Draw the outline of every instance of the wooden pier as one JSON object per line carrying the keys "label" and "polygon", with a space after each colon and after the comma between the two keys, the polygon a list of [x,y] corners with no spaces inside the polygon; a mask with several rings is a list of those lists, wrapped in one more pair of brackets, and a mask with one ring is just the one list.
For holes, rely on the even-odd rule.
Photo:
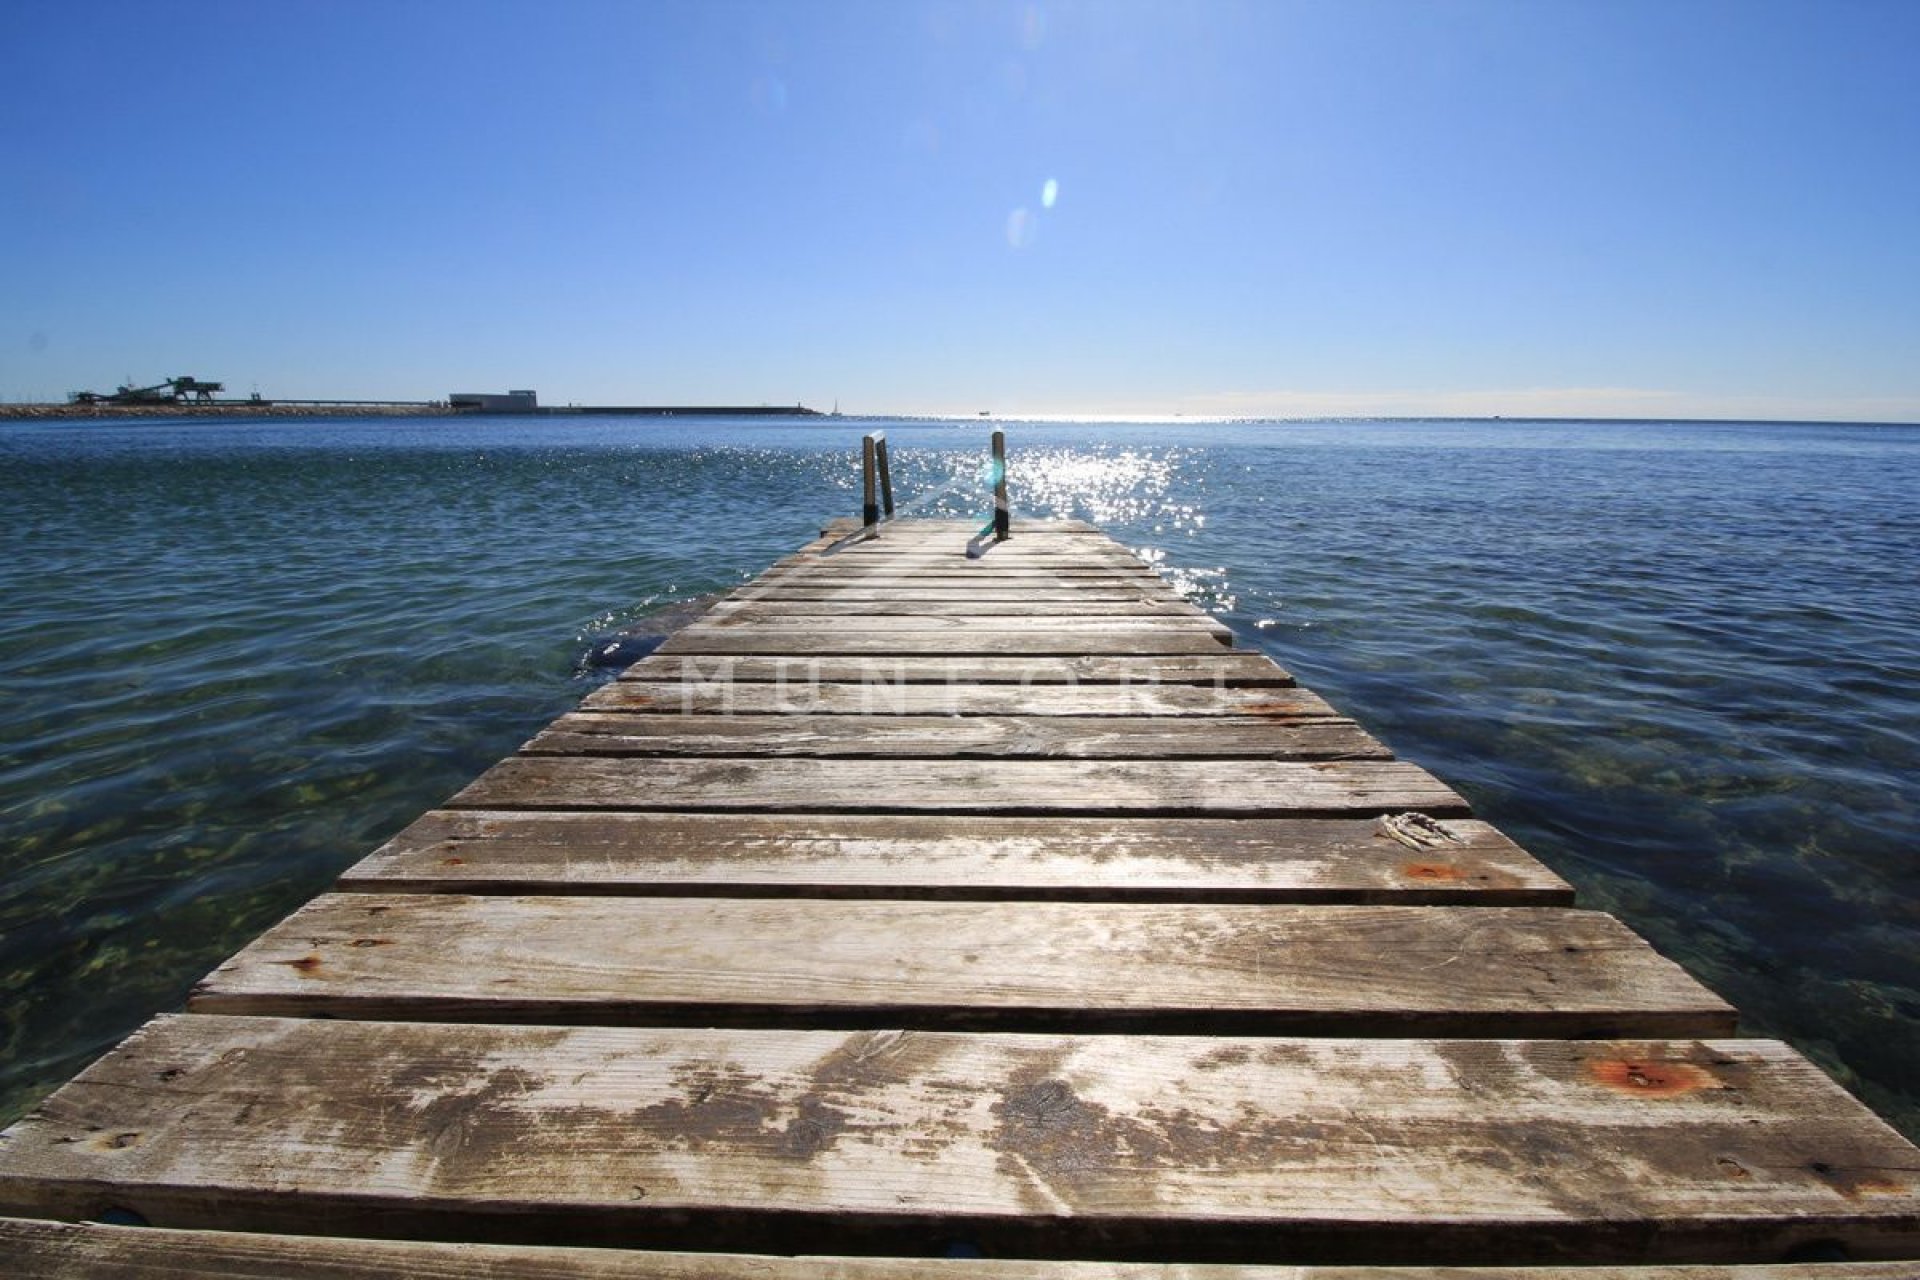
{"label": "wooden pier", "polygon": [[844,523],[743,587],[212,973],[180,1014],[154,1018],[0,1138],[0,1272],[9,1275],[561,1276],[725,1280],[1191,1280],[1916,1278],[1920,1260],[1920,1153],[1784,1044],[1738,1036],[1732,1009],[1484,822],[1449,787],[1388,749],[1172,591],[1133,555],[1086,524],[1014,522],[1012,538],[969,558],[967,525],[903,521],[848,545]]}

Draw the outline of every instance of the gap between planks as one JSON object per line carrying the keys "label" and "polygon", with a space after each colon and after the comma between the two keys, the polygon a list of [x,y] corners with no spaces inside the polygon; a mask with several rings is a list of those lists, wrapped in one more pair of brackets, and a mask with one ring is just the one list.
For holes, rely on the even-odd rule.
{"label": "gap between planks", "polygon": [[253,1280],[269,1275],[277,1280],[473,1280],[477,1277],[526,1280],[1920,1280],[1920,1267],[1907,1263],[1830,1263],[1740,1266],[1482,1268],[1210,1267],[1202,1274],[1183,1264],[924,1258],[796,1257],[434,1242],[145,1228],[0,1218],[0,1252],[9,1257],[14,1280]]}

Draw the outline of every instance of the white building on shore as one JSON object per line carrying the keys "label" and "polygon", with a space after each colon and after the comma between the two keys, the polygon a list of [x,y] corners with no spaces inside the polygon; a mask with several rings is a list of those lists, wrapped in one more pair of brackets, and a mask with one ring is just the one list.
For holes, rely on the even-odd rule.
{"label": "white building on shore", "polygon": [[504,394],[484,393],[450,393],[448,399],[450,407],[457,411],[494,413],[532,413],[538,410],[535,390],[511,390]]}

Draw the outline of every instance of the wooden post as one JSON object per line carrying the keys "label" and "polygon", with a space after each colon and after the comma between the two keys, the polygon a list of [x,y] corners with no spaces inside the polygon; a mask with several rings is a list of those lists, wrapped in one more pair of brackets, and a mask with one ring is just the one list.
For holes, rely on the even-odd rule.
{"label": "wooden post", "polygon": [[876,496],[876,439],[871,433],[863,439],[862,458],[863,482],[863,525],[871,529],[879,523],[880,509]]}
{"label": "wooden post", "polygon": [[890,477],[887,440],[883,432],[873,432],[867,438],[873,442],[882,509],[887,520],[893,518],[895,509]]}
{"label": "wooden post", "polygon": [[1010,515],[1006,479],[1005,433],[996,429],[992,434],[992,453],[995,509],[994,514],[995,541],[1007,540],[1010,536]]}

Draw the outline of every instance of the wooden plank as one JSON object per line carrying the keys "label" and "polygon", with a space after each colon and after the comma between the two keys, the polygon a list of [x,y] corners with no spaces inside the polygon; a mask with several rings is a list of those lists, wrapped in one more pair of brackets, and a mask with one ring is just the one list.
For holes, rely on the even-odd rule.
{"label": "wooden plank", "polygon": [[1764,1041],[1456,1042],[542,1028],[174,1016],[155,1019],[8,1132],[0,1210],[16,1216],[96,1217],[118,1207],[161,1227],[279,1231],[378,1230],[389,1235],[790,1253],[927,1252],[960,1238],[996,1255],[1260,1262],[1753,1262],[1836,1245],[1862,1261],[1920,1252],[1919,1154],[1785,1045]]}
{"label": "wooden plank", "polygon": [[1033,592],[1090,590],[1110,594],[1134,592],[1159,593],[1163,599],[1179,596],[1172,583],[1153,574],[1014,572],[986,573],[888,570],[871,572],[809,571],[755,579],[733,592],[739,599],[770,592],[802,592],[815,593],[866,590],[894,591],[963,590],[980,595],[1017,596]]}
{"label": "wooden plank", "polygon": [[840,580],[873,579],[912,582],[924,579],[947,579],[957,584],[978,584],[997,581],[1038,585],[1110,582],[1121,585],[1152,586],[1166,582],[1155,569],[1131,556],[1052,556],[990,562],[961,555],[924,556],[805,556],[791,563],[773,565],[753,581],[784,585],[810,578]]}
{"label": "wooden plank", "polygon": [[[963,542],[979,532],[983,521],[924,519],[917,518],[882,524],[879,537],[884,541],[914,537],[931,539],[957,536]],[[1109,541],[1111,535],[1085,520],[1026,517],[1014,517],[1011,528],[1013,535],[1075,535]],[[862,523],[859,519],[837,517],[825,521],[820,529],[823,537],[843,537],[860,531]]]}
{"label": "wooden plank", "polygon": [[923,555],[893,555],[800,555],[767,567],[755,581],[791,581],[806,578],[919,578],[944,576],[958,581],[1019,580],[1044,581],[1077,581],[1104,578],[1131,583],[1161,580],[1145,561],[1130,555],[1076,555],[1072,557],[1042,557],[1025,560],[998,560],[934,553]]}
{"label": "wooden plank", "polygon": [[1574,891],[1563,881],[1486,823],[1459,819],[1444,825],[1457,842],[1422,851],[1401,846],[1369,819],[1114,819],[832,815],[560,813],[434,810],[345,873],[337,887],[346,891],[586,893],[735,896],[1258,902],[1572,906]]}
{"label": "wooden plank", "polygon": [[1067,545],[1063,539],[1048,543],[989,547],[979,555],[969,555],[964,544],[956,542],[901,546],[883,542],[860,543],[845,547],[804,550],[775,562],[774,568],[805,563],[841,564],[856,563],[873,564],[898,561],[922,564],[959,562],[986,567],[1044,567],[1073,564],[1102,566],[1115,565],[1131,569],[1150,567],[1147,561],[1118,543]]}
{"label": "wooden plank", "polygon": [[949,560],[954,559],[983,564],[1011,565],[1071,561],[1120,561],[1136,567],[1147,563],[1139,555],[1116,541],[1104,538],[1058,539],[982,546],[951,538],[907,539],[882,537],[845,543],[830,542],[806,546],[774,562],[775,568],[808,561]]}
{"label": "wooden plank", "polygon": [[[929,535],[955,531],[965,538],[979,531],[986,518],[983,513],[980,517],[932,518],[915,517],[884,523],[881,527],[890,536],[897,532],[917,532]],[[1015,515],[1011,522],[1012,533],[1064,533],[1106,537],[1104,531],[1090,522],[1075,518]],[[859,531],[862,522],[856,517],[831,517],[822,521],[821,534],[845,534]]]}
{"label": "wooden plank", "polygon": [[995,716],[1155,716],[1166,718],[1235,716],[1277,721],[1338,717],[1333,708],[1312,692],[1294,687],[1221,688],[1205,685],[1165,684],[1048,685],[881,682],[854,684],[814,682],[797,664],[786,681],[688,680],[674,684],[663,680],[624,679],[607,684],[582,701],[582,710],[742,715],[747,714]]}
{"label": "wooden plank", "polygon": [[675,632],[656,652],[671,654],[754,654],[774,656],[846,655],[1005,656],[1154,655],[1218,653],[1223,642],[1208,632],[1119,626],[1102,632],[1014,632],[972,629],[956,634],[925,634],[874,632],[859,628],[814,631],[797,628],[762,633],[696,625]]}
{"label": "wooden plank", "polygon": [[941,634],[951,636],[1006,633],[1107,634],[1117,630],[1200,634],[1230,645],[1233,633],[1222,623],[1204,615],[1131,615],[1123,618],[1101,617],[1045,616],[1026,613],[931,616],[886,615],[864,616],[852,623],[827,611],[795,616],[732,612],[706,615],[694,625],[703,630],[740,632],[816,632],[851,629],[868,635],[893,635],[905,633]]}
{"label": "wooden plank", "polygon": [[910,600],[892,599],[857,601],[830,600],[728,599],[717,602],[705,615],[713,619],[816,616],[837,619],[900,616],[931,618],[980,618],[1011,615],[1044,618],[1126,617],[1132,615],[1161,617],[1208,618],[1212,616],[1186,600],[1141,598],[1135,599],[1085,601],[1076,599],[1048,602],[1009,600]]}
{"label": "wooden plank", "polygon": [[964,544],[956,543],[910,546],[871,541],[849,545],[802,549],[773,562],[768,571],[778,572],[809,565],[828,566],[901,564],[914,566],[943,565],[968,570],[1071,567],[1116,568],[1134,572],[1149,567],[1144,559],[1116,543],[1084,543],[1071,547],[1058,543],[1040,548],[1007,549],[992,548],[979,555],[969,555]]}
{"label": "wooden plank", "polygon": [[748,587],[732,592],[726,599],[737,602],[798,600],[803,601],[892,602],[912,603],[933,602],[956,604],[996,601],[1035,605],[1087,602],[1150,603],[1185,603],[1186,598],[1170,588],[1153,586],[1101,588],[998,586],[984,583],[936,587],[905,585],[883,589],[816,587],[783,588],[775,587]]}
{"label": "wooden plank", "polygon": [[1264,655],[1247,651],[1225,651],[1206,655],[1141,657],[934,658],[651,656],[627,667],[618,678],[626,682],[665,681],[743,683],[961,684],[1080,685],[1205,685],[1221,689],[1294,687],[1293,676]]}
{"label": "wooden plank", "polygon": [[821,602],[821,611],[795,616],[732,613],[705,616],[688,625],[707,631],[741,634],[833,633],[853,631],[872,636],[892,636],[910,633],[956,637],[1007,634],[1067,637],[1078,634],[1107,635],[1116,631],[1202,635],[1231,648],[1234,633],[1223,623],[1205,615],[1129,615],[1122,617],[1047,616],[1030,613],[916,616],[900,614],[864,616],[852,621],[834,612],[832,602]]}
{"label": "wooden plank", "polygon": [[1304,763],[1244,760],[1203,761],[712,759],[513,757],[498,763],[448,802],[454,808],[591,809],[799,812],[921,812],[1114,815],[1356,816],[1415,810],[1438,816],[1467,816],[1466,802],[1423,770],[1403,762],[1359,761]]}
{"label": "wooden plank", "polygon": [[1183,599],[1138,597],[1128,599],[1039,601],[1003,598],[993,600],[901,599],[841,601],[829,596],[809,599],[747,599],[731,597],[715,602],[702,619],[716,624],[733,619],[810,617],[831,619],[837,625],[865,626],[865,622],[848,623],[850,617],[879,621],[892,617],[958,620],[1000,618],[1027,618],[1043,620],[1069,620],[1106,619],[1106,625],[1128,625],[1128,620],[1219,621],[1215,616]]}
{"label": "wooden plank", "polygon": [[1165,581],[1143,566],[1135,568],[1085,566],[997,567],[959,558],[918,565],[889,561],[864,564],[813,563],[784,570],[771,570],[752,581],[763,586],[829,585],[833,586],[938,585],[966,586],[987,583],[1040,586],[1106,585],[1111,587],[1150,586]]}
{"label": "wooden plank", "polygon": [[1547,1269],[1322,1268],[1215,1266],[1202,1272],[1177,1264],[922,1258],[781,1257],[759,1254],[725,1254],[384,1240],[113,1226],[0,1218],[0,1252],[8,1256],[16,1280],[385,1280],[400,1276],[424,1280],[891,1280],[1920,1280],[1915,1265],[1898,1263],[1794,1264],[1790,1266],[1558,1267]]}
{"label": "wooden plank", "polygon": [[1349,720],[1321,719],[1291,722],[1258,718],[1059,717],[775,715],[705,715],[578,712],[560,717],[521,749],[531,755],[651,756],[757,756],[1139,759],[1173,758],[1310,760],[1391,759],[1391,752]]}
{"label": "wooden plank", "polygon": [[[896,535],[850,540],[825,539],[802,546],[773,563],[784,566],[806,558],[819,560],[907,558],[950,558],[974,563],[1025,564],[1086,558],[1126,558],[1140,565],[1150,561],[1133,548],[1105,536],[1060,537],[1007,542],[997,546],[952,536],[906,537]],[[1147,553],[1157,561],[1165,556],[1157,550]]]}
{"label": "wooden plank", "polygon": [[334,893],[314,899],[201,980],[187,1001],[194,1013],[427,1021],[823,1028],[872,1028],[1477,1037],[1522,1036],[1716,1036],[1734,1031],[1733,1010],[1605,913],[1547,908],[873,901]]}

